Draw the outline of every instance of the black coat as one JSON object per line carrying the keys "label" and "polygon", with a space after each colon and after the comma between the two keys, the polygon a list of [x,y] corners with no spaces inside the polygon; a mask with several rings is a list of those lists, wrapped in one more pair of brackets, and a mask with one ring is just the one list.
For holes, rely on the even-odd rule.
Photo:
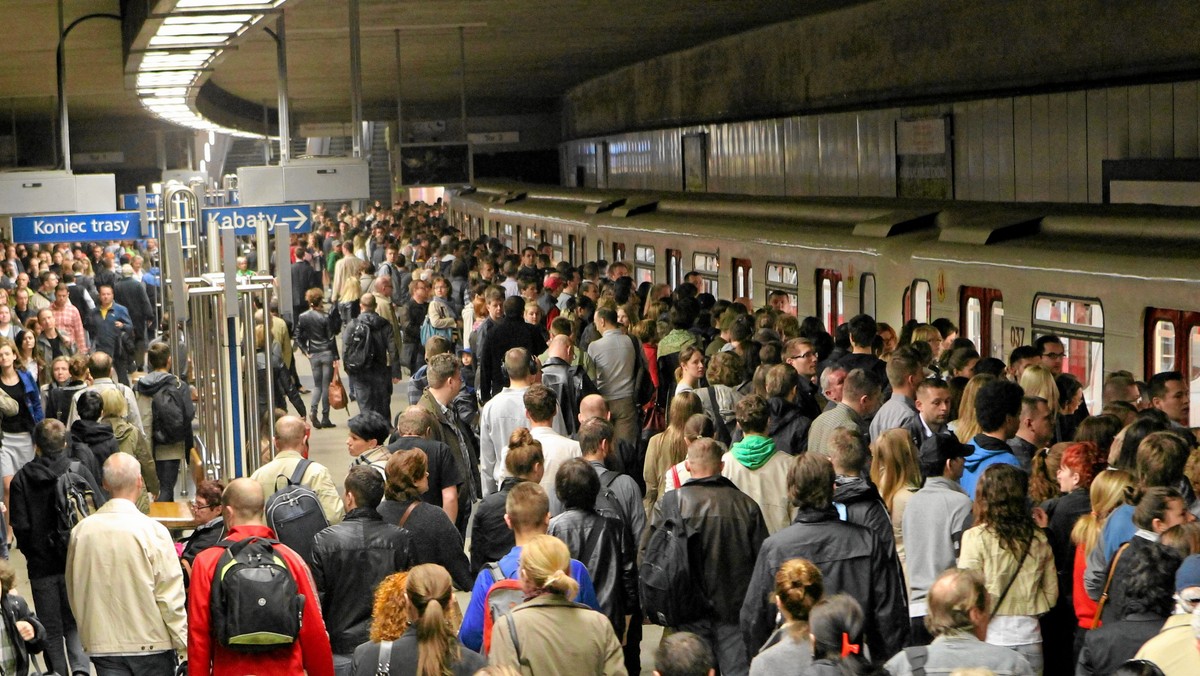
{"label": "black coat", "polygon": [[501,368],[505,354],[512,348],[526,348],[533,357],[539,355],[546,350],[546,343],[538,327],[527,324],[521,316],[511,317],[505,316],[487,332],[485,339],[481,341],[478,363],[478,368],[480,375],[480,399],[485,402],[494,396],[508,384],[508,379],[502,373]]}
{"label": "black coat", "polygon": [[154,319],[154,311],[144,285],[132,277],[119,279],[113,289],[114,302],[125,307],[128,311],[133,324],[133,334],[136,340],[144,340],[148,323]]}
{"label": "black coat", "polygon": [[1070,493],[1047,501],[1042,506],[1049,518],[1049,524],[1046,533],[1051,546],[1058,575],[1059,593],[1057,606],[1068,608],[1073,612],[1073,576],[1076,548],[1071,539],[1071,532],[1079,518],[1090,513],[1091,507],[1089,491],[1085,488],[1078,488]]}
{"label": "black coat", "polygon": [[655,507],[650,529],[651,534],[662,526],[664,509],[683,499],[681,512],[689,537],[688,547],[690,568],[698,579],[702,589],[696,591],[709,600],[714,617],[722,623],[736,623],[752,576],[759,551],[768,534],[760,509],[755,501],[737,488],[728,478],[719,475],[690,480],[678,489],[666,493]]}
{"label": "black coat", "polygon": [[506,500],[511,488],[524,480],[516,477],[506,477],[502,481],[498,491],[486,496],[474,509],[474,519],[471,531],[470,559],[471,575],[475,577],[489,563],[498,561],[515,546],[515,536],[504,520]]}
{"label": "black coat", "polygon": [[884,662],[906,645],[909,632],[909,619],[904,591],[893,565],[894,552],[885,551],[874,534],[864,527],[841,521],[831,505],[827,510],[799,510],[791,525],[771,536],[763,543],[740,614],[742,631],[749,652],[757,652],[775,627],[777,609],[773,600],[775,575],[783,563],[794,558],[807,558],[822,572],[826,597],[840,592],[848,594],[860,603],[867,618],[866,637],[874,661]]}
{"label": "black coat", "polygon": [[769,420],[767,435],[774,441],[777,450],[793,456],[801,454],[807,450],[807,440],[809,428],[813,419],[805,416],[801,408],[795,404],[781,397],[773,397],[768,400]]}
{"label": "black coat", "polygon": [[1133,614],[1120,621],[1106,622],[1100,627],[1087,633],[1079,658],[1076,675],[1108,675],[1113,673],[1126,661],[1133,658],[1144,643],[1155,636],[1162,628],[1166,618],[1155,614]]}
{"label": "black coat", "polygon": [[[10,486],[10,522],[16,537],[17,545],[25,556],[31,580],[63,574],[65,570],[66,550],[58,551],[51,544],[47,535],[57,528],[58,515],[55,505],[57,479],[63,475],[74,460],[64,453],[52,455],[38,455],[17,472]],[[104,495],[97,480],[87,468],[82,467],[80,473],[92,487],[98,507],[104,503]]]}
{"label": "black coat", "polygon": [[413,565],[410,532],[386,522],[375,509],[362,507],[350,511],[343,521],[318,532],[313,540],[311,569],[321,602],[322,612],[334,654],[351,654],[357,646],[368,640],[371,621],[375,587],[392,573],[407,570]]}
{"label": "black coat", "polygon": [[[3,614],[4,626],[9,642],[13,646],[16,668],[9,676],[27,676],[30,665],[30,655],[42,652],[43,644],[46,634],[45,629],[35,614],[31,612],[24,598],[14,594],[6,594],[0,602],[0,610]],[[21,638],[16,627],[18,621],[28,621],[34,629],[34,638],[28,642]]]}
{"label": "black coat", "polygon": [[301,259],[292,265],[291,270],[292,294],[292,308],[302,308],[307,306],[305,295],[308,290],[314,288],[323,288],[322,275],[310,262]]}
{"label": "black coat", "polygon": [[[465,591],[471,591],[474,581],[470,574],[469,563],[465,554],[461,535],[443,510],[421,501],[410,515],[403,528],[411,534],[412,538],[413,565],[436,563],[447,569],[456,588]],[[385,523],[398,525],[411,501],[400,502],[385,498],[377,509]]]}
{"label": "black coat", "polygon": [[90,449],[95,458],[98,467],[102,467],[107,458],[119,450],[119,441],[115,438],[112,426],[108,423],[81,419],[76,419],[70,429],[70,440],[73,446],[80,445]]}
{"label": "black coat", "polygon": [[565,511],[551,520],[547,533],[566,543],[572,557],[582,563],[591,575],[601,609],[611,622],[618,636],[622,636],[625,629],[625,616],[635,614],[639,606],[638,589],[638,575],[635,544],[629,528],[618,518],[604,516],[593,510],[573,509]]}

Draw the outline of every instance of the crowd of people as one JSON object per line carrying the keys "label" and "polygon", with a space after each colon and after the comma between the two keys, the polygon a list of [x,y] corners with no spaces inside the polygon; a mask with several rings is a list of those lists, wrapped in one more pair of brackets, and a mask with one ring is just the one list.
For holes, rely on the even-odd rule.
{"label": "crowd of people", "polygon": [[[797,318],[786,294],[771,291],[764,304],[712,297],[694,272],[678,285],[635,283],[625,262],[555,263],[550,245],[512,251],[496,238],[467,239],[446,224],[441,203],[314,211],[315,231],[293,241],[291,321],[272,306],[259,312],[260,371],[274,369],[275,392],[258,405],[276,450],[252,476],[198,485],[192,505],[198,526],[179,544],[143,512],[149,499],[170,500],[191,440],[175,424],[194,415],[165,343],[144,344],[154,320],[113,302],[112,286],[97,273],[95,308],[61,320],[56,314],[90,298],[84,271],[152,259],[150,251],[10,250],[4,273],[34,269],[46,307],[30,323],[34,356],[0,337],[0,408],[7,503],[17,544],[28,561],[36,614],[5,583],[3,673],[27,674],[29,654],[43,650],[55,672],[114,674],[166,674],[183,660],[191,674],[629,674],[912,674],[1190,674],[1200,673],[1200,451],[1189,423],[1188,375],[1167,371],[1140,383],[1127,371],[1106,374],[1100,401],[1086,401],[1063,338],[1047,334],[1001,359],[983,358],[949,319],[893,327],[861,314],[828,332],[817,318]],[[342,374],[349,378],[348,475],[339,488],[327,467],[308,459],[311,428],[328,428]],[[308,532],[284,521],[274,507],[286,494],[319,522]],[[652,665],[642,665],[643,626],[666,627]],[[312,392],[296,376],[297,354],[311,361]],[[61,495],[84,503],[62,524]],[[11,310],[30,313],[28,292]],[[452,591],[471,592],[460,609]]]}

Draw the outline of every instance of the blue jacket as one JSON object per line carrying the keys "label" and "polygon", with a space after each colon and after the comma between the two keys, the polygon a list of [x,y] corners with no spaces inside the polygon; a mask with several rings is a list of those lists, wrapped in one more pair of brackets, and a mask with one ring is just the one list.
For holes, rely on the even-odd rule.
{"label": "blue jacket", "polygon": [[35,424],[43,420],[44,414],[42,406],[40,390],[32,374],[23,370],[17,370],[21,382],[24,388],[25,396],[25,402],[31,414],[33,421]]}
{"label": "blue jacket", "polygon": [[[471,599],[460,625],[459,640],[470,649],[478,652],[482,650],[486,597],[493,584],[491,572],[486,566],[478,575],[472,590]],[[575,601],[602,613],[590,575],[582,563],[572,558],[570,574],[579,584],[579,592]],[[521,546],[514,546],[511,551],[498,562],[499,568],[506,578],[516,578],[521,550]]]}
{"label": "blue jacket", "polygon": [[973,450],[970,456],[966,457],[963,476],[959,483],[966,493],[973,500],[975,496],[975,488],[979,478],[987,467],[996,464],[1007,464],[1020,467],[1019,461],[1006,442],[980,433],[968,444]]}

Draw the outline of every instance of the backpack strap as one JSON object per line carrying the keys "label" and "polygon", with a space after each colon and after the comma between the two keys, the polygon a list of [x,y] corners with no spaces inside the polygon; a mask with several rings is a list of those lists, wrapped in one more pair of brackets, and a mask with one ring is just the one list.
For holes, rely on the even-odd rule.
{"label": "backpack strap", "polygon": [[374,676],[388,676],[390,673],[390,660],[393,644],[392,640],[381,642],[380,649],[379,658],[376,671]]}
{"label": "backpack strap", "polygon": [[670,469],[670,473],[674,489],[679,489],[682,484],[677,469],[677,465],[672,465]]}
{"label": "backpack strap", "polygon": [[605,469],[600,478],[602,488],[611,488],[617,479],[620,478],[621,474],[617,472]]}
{"label": "backpack strap", "polygon": [[297,465],[295,470],[289,480],[289,484],[297,485],[301,485],[305,472],[312,463],[312,461],[304,457]]}
{"label": "backpack strap", "polygon": [[504,580],[509,579],[503,572],[499,565],[499,562],[490,562],[486,566],[493,580],[493,583],[497,583]]}
{"label": "backpack strap", "polygon": [[910,673],[914,676],[924,676],[925,672],[925,665],[928,659],[928,646],[912,646],[904,649],[904,653],[910,667]]}
{"label": "backpack strap", "polygon": [[409,505],[402,516],[399,522],[399,527],[403,528],[411,515],[417,506],[421,502],[420,499],[414,499]]}
{"label": "backpack strap", "polygon": [[515,623],[511,609],[504,610],[505,619],[507,623],[517,657],[518,664],[520,665],[523,661],[521,654],[521,649],[520,642]]}

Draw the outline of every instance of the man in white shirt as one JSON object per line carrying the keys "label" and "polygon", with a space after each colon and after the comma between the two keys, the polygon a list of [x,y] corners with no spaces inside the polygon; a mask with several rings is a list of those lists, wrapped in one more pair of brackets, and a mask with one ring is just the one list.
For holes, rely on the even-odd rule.
{"label": "man in white shirt", "polygon": [[[540,482],[549,497],[551,514],[556,515],[562,512],[562,506],[555,491],[555,477],[562,464],[572,459],[582,457],[581,446],[579,442],[563,435],[552,427],[552,421],[558,414],[558,404],[553,390],[541,384],[534,384],[529,387],[522,398],[528,420],[531,436],[541,444],[544,461],[544,472]],[[504,465],[502,457],[500,467]]]}
{"label": "man in white shirt", "polygon": [[[527,389],[538,380],[538,365],[525,348],[513,348],[505,352],[503,366],[511,384],[485,403],[480,415],[480,474],[483,498],[496,491],[505,475],[504,456],[510,436],[515,429],[528,426],[526,406],[524,399]],[[549,420],[560,431],[565,429],[556,405]]]}

